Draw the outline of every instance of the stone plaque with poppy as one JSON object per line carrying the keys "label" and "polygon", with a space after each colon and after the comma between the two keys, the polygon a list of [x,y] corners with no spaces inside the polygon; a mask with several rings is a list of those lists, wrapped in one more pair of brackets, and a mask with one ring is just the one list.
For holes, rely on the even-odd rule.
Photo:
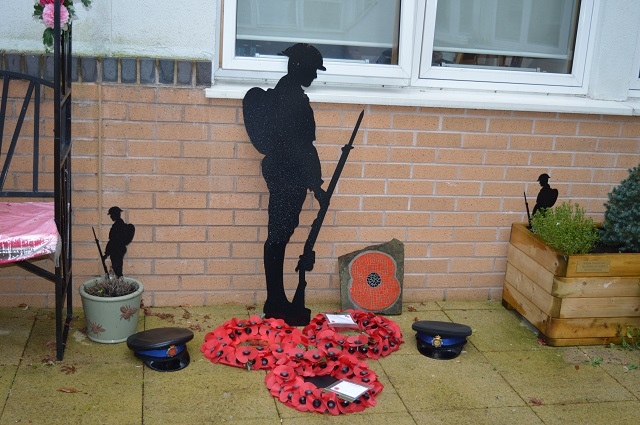
{"label": "stone plaque with poppy", "polygon": [[341,309],[357,309],[382,314],[402,314],[402,290],[404,270],[404,246],[397,238],[386,243],[369,247],[339,257],[339,269],[341,285]]}

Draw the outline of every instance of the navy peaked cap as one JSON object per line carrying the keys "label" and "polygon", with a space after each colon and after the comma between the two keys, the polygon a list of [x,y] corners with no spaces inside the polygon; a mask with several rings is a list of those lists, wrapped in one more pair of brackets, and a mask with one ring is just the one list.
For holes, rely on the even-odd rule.
{"label": "navy peaked cap", "polygon": [[157,328],[139,332],[128,337],[127,342],[127,346],[133,351],[135,356],[140,359],[150,368],[157,371],[175,371],[183,369],[188,366],[190,359],[186,344],[189,340],[193,339],[193,332],[185,328],[169,327]]}
{"label": "navy peaked cap", "polygon": [[446,360],[456,358],[461,352],[463,347],[467,341],[467,337],[472,334],[471,328],[467,325],[449,322],[433,321],[417,321],[412,324],[412,328],[416,333],[417,347],[420,353],[428,357],[441,360]]}

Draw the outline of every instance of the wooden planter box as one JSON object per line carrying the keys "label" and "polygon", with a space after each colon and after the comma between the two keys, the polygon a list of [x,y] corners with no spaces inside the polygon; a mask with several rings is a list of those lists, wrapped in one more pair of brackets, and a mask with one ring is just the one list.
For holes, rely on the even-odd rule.
{"label": "wooden planter box", "polygon": [[621,330],[626,334],[626,326],[640,326],[640,253],[606,253],[566,255],[550,247],[528,230],[526,223],[513,223],[511,232],[503,290],[503,306],[516,310],[540,331],[542,339],[550,346],[596,345],[621,342]]}

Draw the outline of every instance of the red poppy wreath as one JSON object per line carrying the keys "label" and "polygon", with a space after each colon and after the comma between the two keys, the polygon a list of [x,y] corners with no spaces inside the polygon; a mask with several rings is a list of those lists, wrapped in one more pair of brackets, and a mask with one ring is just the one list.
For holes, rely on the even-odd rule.
{"label": "red poppy wreath", "polygon": [[213,363],[220,363],[249,370],[254,369],[270,370],[275,366],[284,362],[288,359],[288,353],[299,345],[306,346],[308,342],[299,329],[289,326],[281,319],[264,319],[255,315],[247,319],[231,319],[205,335],[205,341],[201,346],[201,353]]}
{"label": "red poppy wreath", "polygon": [[[353,355],[339,351],[329,350],[332,354],[325,354],[318,350],[312,348],[306,351],[301,350],[290,353],[288,360],[277,366],[266,375],[265,382],[271,394],[286,405],[301,411],[310,411],[335,415],[358,412],[376,404],[376,395],[383,389],[383,385],[379,382],[375,373],[369,369],[367,363],[358,359]],[[349,400],[325,389],[327,382],[331,385],[344,379],[368,388],[366,391],[353,400]],[[323,382],[318,386],[318,378]]]}
{"label": "red poppy wreath", "polygon": [[309,339],[309,344],[314,345],[320,350],[326,353],[329,349],[338,349],[346,351],[360,359],[377,359],[398,350],[403,341],[400,327],[394,321],[370,312],[349,309],[342,312],[349,313],[357,325],[357,329],[351,329],[346,333],[339,333],[329,324],[325,314],[317,314],[301,332]]}

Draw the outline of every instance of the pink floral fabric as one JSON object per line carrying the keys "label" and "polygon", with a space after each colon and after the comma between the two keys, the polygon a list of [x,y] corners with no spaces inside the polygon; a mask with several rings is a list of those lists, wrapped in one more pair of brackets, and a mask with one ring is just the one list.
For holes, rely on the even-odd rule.
{"label": "pink floral fabric", "polygon": [[[44,22],[46,27],[50,28],[54,28],[54,6],[53,2],[45,4],[42,14],[42,18]],[[60,23],[62,27],[67,24],[69,20],[69,14],[68,9],[64,6],[60,6]],[[45,2],[49,0],[41,0],[41,5],[43,1]]]}

